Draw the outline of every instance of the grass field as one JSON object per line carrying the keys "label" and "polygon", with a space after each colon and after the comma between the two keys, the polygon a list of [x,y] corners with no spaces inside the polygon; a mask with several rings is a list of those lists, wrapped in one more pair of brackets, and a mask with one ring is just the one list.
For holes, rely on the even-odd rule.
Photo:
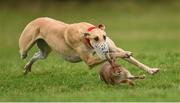
{"label": "grass field", "polygon": [[[46,8],[42,7],[30,9],[1,7],[0,12],[0,101],[180,101],[180,22],[180,8],[176,3],[172,5],[168,4],[160,5],[156,4],[145,6],[147,5],[134,5],[130,3],[124,7],[114,3],[115,6],[110,8],[106,5],[99,7],[96,5],[90,5],[78,7],[73,4],[57,8],[52,7]],[[60,57],[53,53],[46,60],[40,61],[33,65],[32,71],[33,72],[26,76],[23,75],[23,66],[37,49],[38,48],[33,48],[30,53],[28,59],[24,60],[20,60],[18,49],[18,39],[22,31],[27,23],[36,18],[42,16],[47,16],[70,23],[85,21],[95,24],[104,23],[106,26],[106,30],[109,37],[113,39],[118,46],[126,50],[132,51],[137,59],[146,64],[153,67],[157,67],[161,68],[159,73],[153,76],[145,73],[146,75],[146,79],[141,81],[137,81],[135,86],[133,87],[125,85],[117,86],[119,85],[113,86],[107,85],[98,79],[98,74],[99,66],[92,70],[88,70],[88,67],[82,62],[75,64],[69,63],[65,61]],[[119,63],[130,70],[134,74],[142,74],[144,72],[136,67],[120,59],[119,58]]]}

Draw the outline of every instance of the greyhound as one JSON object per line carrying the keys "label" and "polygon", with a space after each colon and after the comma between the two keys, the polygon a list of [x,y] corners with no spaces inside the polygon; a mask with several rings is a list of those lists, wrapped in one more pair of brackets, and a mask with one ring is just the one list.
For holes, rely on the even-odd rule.
{"label": "greyhound", "polygon": [[108,56],[109,57],[122,58],[137,66],[142,69],[151,74],[153,74],[159,71],[159,69],[157,68],[151,68],[143,64],[132,57],[132,52],[126,51],[122,49],[117,47],[113,41],[107,36],[105,30],[105,26],[102,24],[95,26],[89,23],[85,22],[84,22],[69,24],[53,19],[46,17],[42,17],[36,19],[32,21],[26,26],[21,35],[19,39],[19,51],[22,59],[26,59],[28,52],[35,43],[39,49],[24,67],[25,71],[24,73],[26,74],[31,71],[31,68],[33,64],[34,63],[38,60],[47,58],[49,53],[52,51],[54,51],[62,56],[65,60],[70,62],[75,63],[82,61],[83,61],[91,68],[106,61]]}

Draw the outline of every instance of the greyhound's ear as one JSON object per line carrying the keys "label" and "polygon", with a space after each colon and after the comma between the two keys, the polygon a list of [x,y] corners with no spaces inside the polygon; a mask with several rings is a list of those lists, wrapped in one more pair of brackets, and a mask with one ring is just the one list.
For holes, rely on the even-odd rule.
{"label": "greyhound's ear", "polygon": [[83,33],[85,37],[90,36],[90,33],[84,32],[86,33]]}
{"label": "greyhound's ear", "polygon": [[102,30],[105,30],[105,25],[101,24],[99,24],[98,27],[99,28]]}

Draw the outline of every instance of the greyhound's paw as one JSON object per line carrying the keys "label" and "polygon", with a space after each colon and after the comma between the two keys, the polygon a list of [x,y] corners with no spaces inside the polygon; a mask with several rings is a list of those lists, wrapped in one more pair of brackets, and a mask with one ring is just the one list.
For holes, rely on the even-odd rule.
{"label": "greyhound's paw", "polygon": [[124,57],[126,58],[130,58],[128,57],[133,56],[133,53],[129,51],[125,51]]}
{"label": "greyhound's paw", "polygon": [[158,72],[159,72],[159,68],[152,68],[148,70],[148,73],[153,75],[154,74]]}
{"label": "greyhound's paw", "polygon": [[140,74],[139,79],[145,79],[146,75],[145,77],[145,74],[141,75]]}
{"label": "greyhound's paw", "polygon": [[31,65],[30,64],[26,64],[24,67],[25,71],[24,69],[24,73],[25,75],[29,73],[27,72],[31,72]]}

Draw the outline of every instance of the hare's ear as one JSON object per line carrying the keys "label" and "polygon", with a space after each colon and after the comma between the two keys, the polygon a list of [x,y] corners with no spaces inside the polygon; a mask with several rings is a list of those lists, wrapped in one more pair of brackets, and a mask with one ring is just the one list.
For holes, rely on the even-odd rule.
{"label": "hare's ear", "polygon": [[104,30],[105,30],[105,25],[101,24],[99,24],[98,27],[99,29]]}

